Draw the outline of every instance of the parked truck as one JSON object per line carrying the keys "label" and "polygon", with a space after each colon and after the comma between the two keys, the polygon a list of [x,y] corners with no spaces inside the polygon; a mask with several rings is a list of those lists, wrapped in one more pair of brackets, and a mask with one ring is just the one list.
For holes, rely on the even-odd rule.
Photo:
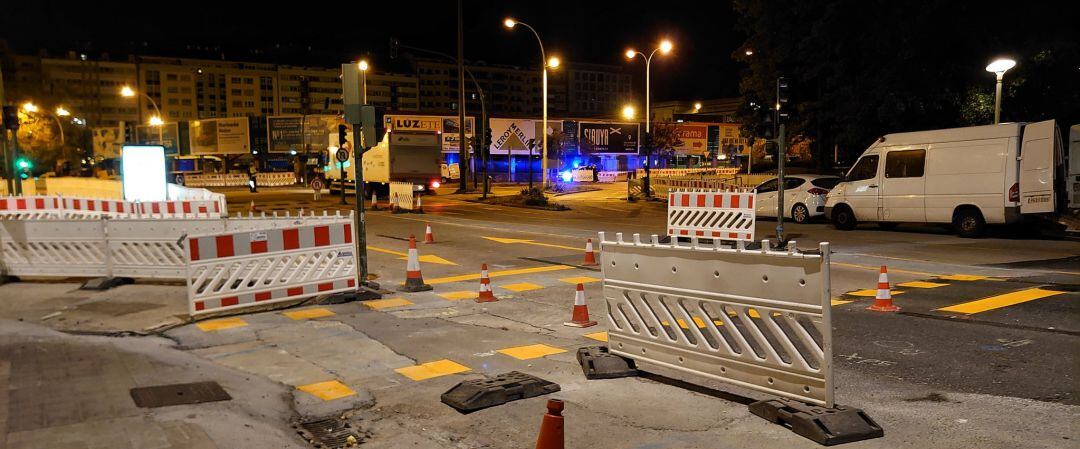
{"label": "parked truck", "polygon": [[[380,195],[387,195],[390,182],[404,182],[413,183],[415,192],[428,192],[440,186],[441,175],[440,166],[442,158],[440,136],[436,131],[394,131],[386,133],[383,139],[374,147],[364,153],[362,169],[367,192],[375,191]],[[353,161],[351,151],[348,159],[344,164],[333,160],[325,176],[330,180],[329,189],[332,194],[340,193],[342,186],[341,166],[349,177],[344,181],[344,187],[350,194],[355,188],[355,179],[353,179]]]}
{"label": "parked truck", "polygon": [[961,237],[977,237],[983,234],[987,224],[1013,224],[1028,220],[1047,219],[1075,226],[1076,198],[1070,198],[1066,186],[1066,178],[1076,179],[1080,173],[1069,173],[1079,168],[1075,162],[1067,171],[1060,132],[1054,120],[1033,123],[1006,123],[984,126],[889,134],[876,140],[862,155],[826,198],[825,214],[839,230],[851,230],[860,222],[875,222],[889,228],[901,222],[950,224]]}

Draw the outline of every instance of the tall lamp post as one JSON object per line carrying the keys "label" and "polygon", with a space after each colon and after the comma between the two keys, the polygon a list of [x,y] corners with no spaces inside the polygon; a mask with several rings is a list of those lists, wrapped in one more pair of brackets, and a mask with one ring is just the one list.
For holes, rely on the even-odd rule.
{"label": "tall lamp post", "polygon": [[[548,104],[548,85],[547,81],[548,69],[557,69],[560,64],[559,58],[555,57],[547,58],[541,38],[535,29],[526,23],[510,18],[504,19],[504,24],[507,28],[512,29],[517,25],[522,25],[533,33],[536,38],[540,48],[542,68],[542,188],[547,190],[549,177],[548,168]],[[529,166],[532,167],[531,154],[530,155]],[[530,173],[530,185],[532,181],[532,177]],[[508,161],[510,156],[508,150]]]}
{"label": "tall lamp post", "polygon": [[157,127],[158,133],[158,142],[164,147],[163,134],[162,129],[164,124],[163,117],[157,104],[153,99],[153,98],[142,92],[137,92],[129,86],[122,86],[120,93],[121,96],[127,98],[133,98],[139,95],[149,100],[155,111],[156,115],[151,117],[148,121],[149,125]]}
{"label": "tall lamp post", "polygon": [[985,67],[986,71],[997,74],[996,75],[995,108],[994,119],[994,124],[998,124],[1000,119],[1002,88],[1003,75],[1010,69],[1014,67],[1016,63],[1014,60],[1002,58],[994,61]]}
{"label": "tall lamp post", "polygon": [[369,69],[369,63],[365,60],[361,59],[358,63],[358,67],[360,72],[361,86],[361,92],[363,104],[368,104],[367,99],[366,77],[366,73]]}
{"label": "tall lamp post", "polygon": [[[651,60],[656,53],[667,54],[673,49],[673,44],[668,40],[663,40],[658,47],[654,49],[647,55],[633,49],[628,49],[624,54],[629,61],[640,55],[646,61],[645,72],[645,117],[646,135],[651,137],[651,123],[650,100],[650,76]],[[646,197],[651,196],[649,181],[650,167],[652,163],[651,159],[652,151],[647,148],[646,161],[645,168],[644,193]],[[651,138],[647,144],[651,146]]]}

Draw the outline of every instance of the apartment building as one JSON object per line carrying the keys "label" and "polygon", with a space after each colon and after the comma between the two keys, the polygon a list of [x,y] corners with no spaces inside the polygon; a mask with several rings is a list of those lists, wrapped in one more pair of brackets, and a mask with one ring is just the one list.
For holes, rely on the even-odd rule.
{"label": "apartment building", "polygon": [[[279,108],[278,114],[329,114],[334,115],[343,113],[341,74],[340,68],[325,68],[278,66],[278,79],[280,83]],[[389,112],[418,112],[419,106],[417,80],[414,76],[408,75],[371,72],[366,75],[368,101],[373,105],[385,107]]]}
{"label": "apartment building", "polygon": [[[277,113],[275,101],[278,79],[277,66],[273,64],[146,56],[139,56],[137,60],[139,72],[139,90],[155,100],[166,122],[197,119],[270,115]],[[152,111],[153,107],[145,97],[140,96],[142,112]]]}
{"label": "apartment building", "polygon": [[[66,59],[40,58],[40,96],[49,101],[49,106],[61,105],[84,116],[89,126],[116,126],[120,121],[132,122],[138,119],[138,104],[132,99],[121,97],[119,93],[121,88],[126,85],[134,85],[138,76],[135,63],[91,60],[82,55],[73,55]],[[28,96],[27,100],[39,100]]]}

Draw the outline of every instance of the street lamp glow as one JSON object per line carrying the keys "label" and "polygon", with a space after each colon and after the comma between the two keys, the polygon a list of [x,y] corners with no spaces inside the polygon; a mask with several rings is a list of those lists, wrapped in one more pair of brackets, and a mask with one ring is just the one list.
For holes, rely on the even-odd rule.
{"label": "street lamp glow", "polygon": [[693,105],[695,113],[696,112],[698,112],[702,107],[702,103],[700,102],[695,102]]}
{"label": "street lamp glow", "polygon": [[561,63],[560,59],[557,57],[553,56],[548,59],[547,63],[547,67],[554,69],[559,67]]}
{"label": "street lamp glow", "polygon": [[163,119],[159,116],[151,116],[149,120],[149,124],[152,126],[160,126],[164,125],[164,123]]}
{"label": "street lamp glow", "polygon": [[516,25],[516,21],[514,19],[510,18],[506,18],[503,23],[506,28],[512,29]]}
{"label": "street lamp glow", "polygon": [[124,97],[133,97],[136,95],[134,90],[129,86],[126,86],[126,85],[121,88],[120,95]]}
{"label": "street lamp glow", "polygon": [[359,70],[363,71],[367,71],[369,69],[369,65],[367,61],[362,59],[358,62],[358,66]]}
{"label": "street lamp glow", "polygon": [[628,59],[632,59],[636,56],[636,51],[633,49],[627,49],[625,53],[624,53],[626,58]]}
{"label": "street lamp glow", "polygon": [[1016,65],[1016,61],[1009,59],[998,59],[986,66],[986,71],[1000,75],[1002,75]]}
{"label": "street lamp glow", "polygon": [[635,108],[631,105],[625,105],[622,110],[622,114],[623,118],[630,120],[635,118],[636,112]]}
{"label": "street lamp glow", "polygon": [[747,56],[752,56],[754,53],[755,52],[751,49],[746,49],[744,53]]}
{"label": "street lamp glow", "polygon": [[673,46],[672,42],[668,40],[663,40],[665,41],[662,41],[659,48],[660,48],[661,53],[666,54],[670,52],[673,48]]}
{"label": "street lamp glow", "polygon": [[55,112],[57,116],[64,117],[70,116],[71,114],[70,112],[61,106],[57,107]]}
{"label": "street lamp glow", "polygon": [[31,102],[27,102],[22,105],[22,109],[27,112],[30,113],[35,113],[38,111],[38,107],[34,104]]}

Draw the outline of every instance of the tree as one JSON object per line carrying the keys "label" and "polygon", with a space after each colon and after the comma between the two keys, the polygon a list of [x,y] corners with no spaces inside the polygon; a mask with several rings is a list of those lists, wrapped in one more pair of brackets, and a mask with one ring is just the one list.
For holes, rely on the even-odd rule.
{"label": "tree", "polygon": [[677,134],[676,124],[670,121],[660,121],[651,125],[652,141],[651,148],[646,148],[646,153],[665,161],[674,155],[674,149],[684,144]]}

